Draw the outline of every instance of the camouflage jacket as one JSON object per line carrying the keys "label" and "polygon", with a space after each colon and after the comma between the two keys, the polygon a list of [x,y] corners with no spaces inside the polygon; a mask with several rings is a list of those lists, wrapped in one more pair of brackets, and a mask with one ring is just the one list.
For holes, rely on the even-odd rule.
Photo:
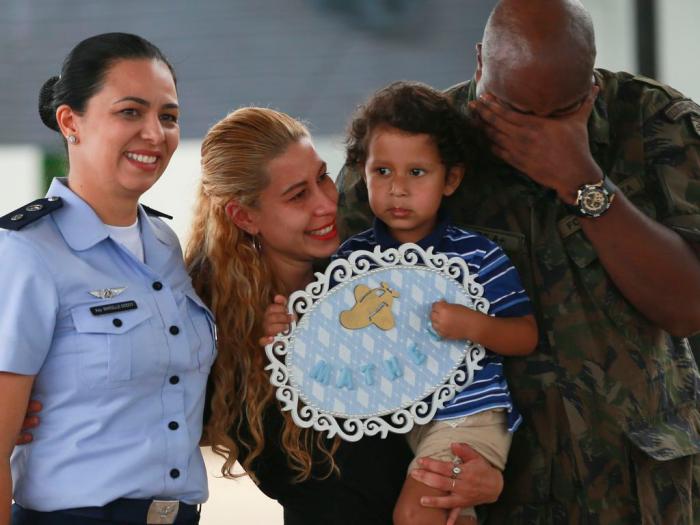
{"label": "camouflage jacket", "polygon": [[[501,162],[491,158],[469,173],[447,205],[456,224],[488,236],[504,248],[518,269],[535,307],[540,330],[540,344],[532,356],[507,359],[507,374],[517,405],[526,417],[524,427],[516,433],[506,471],[504,492],[492,514],[502,517],[494,521],[537,523],[581,522],[567,514],[571,508],[588,508],[592,515],[617,505],[637,491],[631,485],[628,447],[637,447],[658,462],[700,453],[699,374],[688,346],[675,344],[667,334],[644,318],[625,298],[611,281],[576,219],[558,199],[553,191],[538,185]],[[590,149],[598,165],[641,211],[693,242],[700,242],[700,108],[673,89],[646,78],[597,70],[596,77],[601,89],[589,122]],[[365,227],[369,216],[365,186],[358,174],[345,168],[337,181],[341,192],[340,211],[348,235]],[[474,84],[472,80],[447,90],[459,110],[467,111],[467,102],[474,98]]]}

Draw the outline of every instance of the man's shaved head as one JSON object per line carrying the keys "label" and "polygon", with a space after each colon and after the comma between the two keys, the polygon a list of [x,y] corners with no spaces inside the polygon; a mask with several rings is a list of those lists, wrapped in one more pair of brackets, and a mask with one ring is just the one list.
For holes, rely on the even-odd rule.
{"label": "man's shaved head", "polygon": [[[493,82],[501,85],[524,82],[523,74],[530,83],[537,77],[537,84],[555,87],[559,91],[561,100],[549,100],[554,106],[582,93],[590,87],[596,52],[593,24],[590,15],[578,0],[501,0],[493,10],[487,22],[483,38],[477,75],[481,90],[490,90]],[[535,106],[543,106],[533,100]]]}
{"label": "man's shaved head", "polygon": [[535,60],[553,60],[557,58],[566,58],[579,63],[590,71],[593,67],[596,53],[593,24],[590,15],[578,0],[501,0],[494,9],[487,22],[482,43],[482,57],[488,61],[493,61],[507,67]]}

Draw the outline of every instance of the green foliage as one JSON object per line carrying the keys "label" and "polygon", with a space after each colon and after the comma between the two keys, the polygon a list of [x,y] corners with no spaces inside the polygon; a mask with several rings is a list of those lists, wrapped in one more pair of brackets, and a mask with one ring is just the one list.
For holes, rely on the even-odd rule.
{"label": "green foliage", "polygon": [[45,193],[48,189],[54,177],[63,177],[67,175],[68,169],[67,161],[64,153],[60,152],[44,152],[42,163],[42,193]]}

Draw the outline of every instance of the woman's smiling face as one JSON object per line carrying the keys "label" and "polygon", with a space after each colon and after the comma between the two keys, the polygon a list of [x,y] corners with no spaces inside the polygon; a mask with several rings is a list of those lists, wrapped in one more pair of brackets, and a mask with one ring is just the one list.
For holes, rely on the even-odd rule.
{"label": "woman's smiling face", "polygon": [[83,114],[74,113],[74,121],[79,142],[70,148],[71,168],[71,177],[82,186],[90,188],[89,193],[101,192],[119,198],[136,198],[152,187],[165,170],[179,142],[178,101],[174,80],[167,65],[156,59],[124,59],[116,62],[107,70],[102,86],[89,100]]}
{"label": "woman's smiling face", "polygon": [[334,183],[328,175],[326,164],[319,157],[310,139],[305,137],[289,146],[283,153],[269,162],[266,169],[270,182],[260,195],[257,206],[250,211],[252,220],[258,232],[263,249],[267,257],[284,259],[292,261],[306,261],[329,257],[340,244],[336,226],[336,218],[338,194]]}

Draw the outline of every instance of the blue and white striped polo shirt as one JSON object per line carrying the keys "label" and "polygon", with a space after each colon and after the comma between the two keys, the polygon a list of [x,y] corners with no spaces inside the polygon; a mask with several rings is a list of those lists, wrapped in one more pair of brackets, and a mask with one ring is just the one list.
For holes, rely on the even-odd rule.
{"label": "blue and white striped polo shirt", "polygon": [[[501,317],[521,317],[532,313],[531,303],[521,283],[517,271],[500,247],[485,237],[453,226],[447,218],[442,218],[432,233],[417,243],[423,249],[433,246],[434,250],[450,257],[459,256],[467,263],[469,269],[484,288],[484,297],[490,302],[489,315]],[[436,413],[435,420],[448,420],[499,408],[507,410],[508,431],[514,432],[523,419],[513,403],[503,370],[503,357],[488,350],[480,364],[483,368],[475,372],[473,383],[461,392]],[[383,222],[375,218],[373,228],[351,237],[341,245],[333,258],[347,258],[351,252],[358,250],[372,251],[377,244],[384,249],[396,247],[400,245],[391,235]]]}

